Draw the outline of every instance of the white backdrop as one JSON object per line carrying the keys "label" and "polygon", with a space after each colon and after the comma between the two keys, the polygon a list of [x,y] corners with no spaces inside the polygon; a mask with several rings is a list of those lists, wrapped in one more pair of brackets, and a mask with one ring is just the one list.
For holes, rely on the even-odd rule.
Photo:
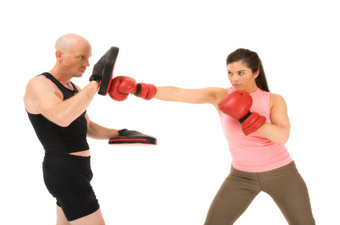
{"label": "white backdrop", "polygon": [[[282,95],[287,102],[291,124],[291,137],[286,145],[308,186],[313,210],[317,224],[336,224],[338,218],[339,200],[337,181],[339,169],[339,123],[338,114],[339,97],[338,90],[340,38],[338,23],[340,18],[335,1],[244,1],[187,0],[157,1],[147,0],[75,1],[26,1],[21,0],[2,3],[0,8],[1,34],[0,48],[2,83],[1,93],[2,143],[0,162],[1,180],[1,220],[8,224],[55,224],[55,202],[47,191],[43,183],[41,166],[43,151],[27,118],[22,99],[27,81],[37,74],[51,69],[54,64],[54,42],[61,35],[70,32],[80,34],[89,40],[93,49],[90,67],[82,78],[73,81],[82,87],[86,85],[94,64],[111,46],[119,46],[120,52],[113,75],[130,75],[140,82],[153,83],[157,86],[170,85],[189,88],[199,88],[211,86],[229,87],[225,63],[226,56],[237,48],[242,47],[258,52],[263,62],[271,91]],[[138,147],[109,146],[106,141],[89,140],[92,152],[93,185],[101,206],[107,224],[132,225],[190,225],[203,224],[211,201],[229,171],[231,160],[217,115],[212,106],[164,102],[156,100],[145,101],[131,96],[124,102],[116,102],[107,97],[97,95],[87,110],[92,120],[106,127],[135,129],[157,137],[159,145]],[[273,201],[268,195],[261,193],[235,224],[287,224]]]}

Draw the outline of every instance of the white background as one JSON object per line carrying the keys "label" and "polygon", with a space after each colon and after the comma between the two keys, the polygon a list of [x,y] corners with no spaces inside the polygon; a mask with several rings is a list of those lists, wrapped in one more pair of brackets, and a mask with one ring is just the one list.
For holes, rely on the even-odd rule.
{"label": "white background", "polygon": [[[27,117],[22,99],[27,81],[36,75],[52,68],[54,64],[54,42],[60,35],[70,32],[80,34],[89,40],[93,49],[91,64],[83,78],[72,81],[82,87],[86,85],[94,64],[111,46],[119,46],[120,52],[113,75],[130,75],[140,82],[153,83],[157,86],[170,85],[188,88],[199,88],[211,86],[225,87],[230,86],[227,78],[225,60],[227,55],[239,47],[248,48],[258,53],[262,59],[271,91],[282,95],[287,102],[291,125],[291,136],[287,147],[308,186],[313,210],[317,224],[338,224],[339,200],[337,181],[339,177],[339,120],[338,115],[339,95],[337,90],[339,78],[339,22],[340,18],[336,1],[228,1],[149,0],[95,1],[54,1],[20,0],[1,3],[0,12],[1,29],[0,44],[2,121],[0,169],[1,173],[1,220],[9,224],[55,224],[55,202],[46,189],[43,182],[41,164],[44,152]],[[89,140],[92,151],[93,184],[107,224],[132,225],[190,225],[203,224],[212,199],[229,172],[231,159],[217,114],[212,106],[164,102],[156,100],[146,101],[131,96],[124,102],[116,102],[107,97],[97,95],[87,110],[92,120],[107,127],[136,129],[158,138],[158,146],[129,147],[111,146],[105,141]],[[261,193],[235,224],[287,224],[273,201],[267,194]]]}

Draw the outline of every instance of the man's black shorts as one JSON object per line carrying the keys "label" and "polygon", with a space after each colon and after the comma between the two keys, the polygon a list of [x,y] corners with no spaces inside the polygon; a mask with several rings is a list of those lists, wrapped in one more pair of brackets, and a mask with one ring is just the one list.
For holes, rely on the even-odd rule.
{"label": "man's black shorts", "polygon": [[61,207],[68,221],[75,220],[90,214],[98,210],[99,206],[98,202],[90,182],[92,179],[93,175],[90,164],[90,157],[84,157],[71,155],[64,153],[66,154],[51,156],[45,156],[43,163],[43,175],[45,184],[48,190],[57,200],[57,205]]}

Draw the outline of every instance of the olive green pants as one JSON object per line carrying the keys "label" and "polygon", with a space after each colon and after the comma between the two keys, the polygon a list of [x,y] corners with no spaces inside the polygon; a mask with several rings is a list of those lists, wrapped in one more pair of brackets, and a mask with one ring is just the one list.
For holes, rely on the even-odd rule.
{"label": "olive green pants", "polygon": [[[255,197],[262,191],[270,195],[280,209],[287,221],[291,225],[314,225],[315,223],[312,213],[308,191],[304,181],[297,170],[294,161],[292,163],[277,169],[271,171],[259,173],[251,173],[239,171],[232,167],[229,175],[225,180],[215,197],[211,205],[206,218],[205,225],[231,225],[238,219],[247,208]],[[258,224],[262,221],[259,221],[255,224]]]}

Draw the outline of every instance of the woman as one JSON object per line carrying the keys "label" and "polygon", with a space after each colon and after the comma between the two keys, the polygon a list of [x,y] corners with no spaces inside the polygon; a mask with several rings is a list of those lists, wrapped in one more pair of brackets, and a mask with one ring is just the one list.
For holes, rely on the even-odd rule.
{"label": "woman", "polygon": [[[129,92],[141,97],[148,95],[146,99],[153,97],[160,100],[194,103],[208,103],[213,104],[219,114],[224,132],[227,139],[232,157],[232,165],[231,170],[214,199],[207,214],[205,225],[223,225],[232,224],[239,218],[259,192],[264,191],[272,197],[282,212],[289,224],[304,225],[315,224],[311,209],[308,190],[293,161],[284,145],[289,137],[290,127],[285,100],[279,95],[270,93],[261,61],[256,52],[245,49],[238,49],[227,56],[227,65],[228,77],[232,86],[226,89],[213,87],[201,89],[185,89],[174,87],[157,87],[157,93],[153,85],[139,84],[136,94],[136,87],[129,91],[125,88],[118,88],[118,92]],[[122,87],[126,84],[122,82]],[[138,92],[143,92],[143,96]],[[156,93],[150,95],[146,93]]]}

